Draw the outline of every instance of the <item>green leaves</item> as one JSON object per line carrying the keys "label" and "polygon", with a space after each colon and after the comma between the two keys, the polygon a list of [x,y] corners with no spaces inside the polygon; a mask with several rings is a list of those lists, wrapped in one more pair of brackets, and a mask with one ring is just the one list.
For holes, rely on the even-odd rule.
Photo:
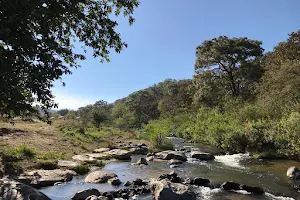
{"label": "green leaves", "polygon": [[[100,61],[109,61],[109,56],[111,49],[119,53],[123,48],[128,46],[121,39],[120,34],[116,32],[117,22],[112,19],[112,11],[116,11],[115,14],[122,13],[127,17],[130,25],[134,21],[132,15],[134,10],[140,3],[136,0],[111,0],[99,1],[95,0],[53,1],[26,0],[16,1],[2,0],[0,6],[0,79],[4,81],[0,84],[0,113],[18,115],[24,111],[35,112],[32,103],[32,96],[39,103],[42,108],[47,109],[55,106],[50,88],[52,87],[52,82],[60,78],[64,74],[71,74],[70,67],[79,67],[78,60],[82,60],[86,57],[81,54],[74,53],[74,47],[72,41],[76,40],[80,43],[91,48],[94,56],[100,58]],[[26,91],[24,95],[24,88]]]}

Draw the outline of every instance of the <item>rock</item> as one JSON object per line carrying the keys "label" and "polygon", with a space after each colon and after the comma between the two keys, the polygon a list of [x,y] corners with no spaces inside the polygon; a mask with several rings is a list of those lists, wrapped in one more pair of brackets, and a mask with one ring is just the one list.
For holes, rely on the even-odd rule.
{"label": "rock", "polygon": [[108,200],[108,198],[103,196],[100,196],[99,195],[98,200]]}
{"label": "rock", "polygon": [[264,194],[264,190],[259,187],[255,187],[244,185],[240,185],[240,190],[244,190],[248,192],[253,194],[260,195]]}
{"label": "rock", "polygon": [[211,160],[215,159],[214,155],[208,153],[204,153],[199,151],[191,151],[191,157],[194,158],[201,160]]}
{"label": "rock", "polygon": [[172,159],[167,163],[171,165],[176,165],[181,164],[184,162],[182,160]]}
{"label": "rock", "polygon": [[153,161],[154,160],[154,156],[150,156],[145,159],[148,161]]}
{"label": "rock", "polygon": [[143,186],[148,184],[141,179],[138,178],[132,182],[132,185],[137,186]]}
{"label": "rock", "polygon": [[50,186],[54,185],[57,182],[62,182],[71,181],[73,177],[73,176],[77,175],[75,171],[69,170],[56,169],[54,170],[37,170],[29,172],[24,173],[26,174],[20,175],[17,179],[17,180],[23,183],[28,184],[35,187],[41,187]]}
{"label": "rock", "polygon": [[96,189],[91,188],[89,189],[83,190],[76,193],[72,199],[73,200],[84,200],[93,195],[98,196],[100,196],[101,195],[99,191]]}
{"label": "rock", "polygon": [[49,198],[44,194],[36,189],[32,187],[18,182],[13,180],[5,179],[0,179],[0,199],[3,200],[52,200]]}
{"label": "rock", "polygon": [[187,158],[185,154],[184,153],[184,152],[175,151],[167,150],[168,151],[163,151],[155,154],[157,158],[164,160],[168,160],[175,159],[183,161],[187,161]]}
{"label": "rock", "polygon": [[207,179],[196,177],[195,179],[194,177],[193,184],[193,185],[202,186],[208,187],[210,183],[211,182]]}
{"label": "rock", "polygon": [[174,165],[170,165],[170,168],[178,168],[179,166],[180,165],[176,165],[172,164]]}
{"label": "rock", "polygon": [[105,153],[107,153],[112,157],[110,158],[114,158],[120,160],[130,160],[131,158],[131,152],[127,151],[128,150],[117,149],[113,149],[111,150]]}
{"label": "rock", "polygon": [[110,179],[109,178],[108,183],[114,186],[120,185],[121,184],[121,180],[120,182],[119,178],[115,177]]}
{"label": "rock", "polygon": [[133,147],[128,150],[133,154],[142,155],[146,155],[148,152],[148,148],[144,146],[140,146],[142,147]]}
{"label": "rock", "polygon": [[110,179],[116,177],[117,177],[117,175],[113,173],[109,172],[101,171],[96,171],[91,173],[85,178],[85,182],[90,183],[105,183]]}
{"label": "rock", "polygon": [[221,188],[227,191],[232,190],[239,190],[240,188],[240,184],[233,182],[224,182],[221,186]]}
{"label": "rock", "polygon": [[112,150],[109,148],[101,148],[97,149],[94,149],[93,152],[96,153],[101,153],[106,152]]}
{"label": "rock", "polygon": [[148,164],[145,158],[140,158],[137,162],[136,164],[140,165],[144,164],[142,165],[148,165]]}
{"label": "rock", "polygon": [[92,162],[96,160],[94,158],[87,155],[76,155],[71,158],[74,160],[75,160],[83,162]]}
{"label": "rock", "polygon": [[178,175],[175,171],[173,171],[168,174],[163,174],[160,176],[159,176],[158,180],[166,179],[174,183],[182,183],[183,181],[184,180],[180,177]]}
{"label": "rock", "polygon": [[110,192],[105,192],[101,194],[103,195],[102,196],[106,197],[108,200],[113,200],[114,199],[114,195]]}
{"label": "rock", "polygon": [[58,160],[58,167],[72,169],[75,167],[79,166],[81,164],[78,162],[74,161],[62,160]]}
{"label": "rock", "polygon": [[147,155],[147,157],[156,155],[153,153],[147,153],[146,157]]}
{"label": "rock", "polygon": [[296,173],[299,172],[300,172],[300,171],[297,167],[293,166],[289,168],[288,167],[287,173],[287,175],[289,178],[293,178]]}
{"label": "rock", "polygon": [[212,189],[220,188],[222,184],[221,182],[210,182],[209,187]]}
{"label": "rock", "polygon": [[124,186],[128,187],[129,185],[130,187],[131,183],[130,181],[126,181],[124,184]]}
{"label": "rock", "polygon": [[196,194],[190,190],[189,190],[188,186],[186,186],[182,184],[175,183],[171,183],[165,180],[160,180],[162,181],[154,181],[150,182],[150,187],[152,194],[152,199],[155,200],[196,200]]}

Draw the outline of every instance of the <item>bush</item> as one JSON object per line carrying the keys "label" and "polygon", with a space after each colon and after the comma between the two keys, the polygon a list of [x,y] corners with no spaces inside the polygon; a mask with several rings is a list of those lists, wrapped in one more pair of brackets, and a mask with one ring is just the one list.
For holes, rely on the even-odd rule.
{"label": "bush", "polygon": [[7,150],[4,152],[2,157],[4,161],[13,161],[11,162],[18,161],[28,159],[33,159],[35,157],[36,153],[35,149],[28,147],[25,145],[21,145],[17,147],[16,148]]}
{"label": "bush", "polygon": [[74,170],[77,174],[82,175],[87,174],[89,171],[89,166],[87,165],[80,165],[75,167],[71,170]]}
{"label": "bush", "polygon": [[57,161],[55,160],[47,160],[45,161],[38,161],[38,167],[45,170],[51,170],[56,169],[58,168]]}

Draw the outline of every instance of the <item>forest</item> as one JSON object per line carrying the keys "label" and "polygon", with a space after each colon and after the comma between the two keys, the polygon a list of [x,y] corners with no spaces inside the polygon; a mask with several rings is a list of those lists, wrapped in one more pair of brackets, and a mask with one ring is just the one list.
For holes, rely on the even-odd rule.
{"label": "forest", "polygon": [[82,107],[75,111],[64,109],[52,114],[52,118],[59,116],[75,121],[79,119],[80,123],[74,123],[82,132],[89,127],[111,126],[123,130],[139,132],[138,137],[151,140],[157,148],[162,149],[173,148],[164,136],[176,136],[181,137],[189,141],[212,145],[222,149],[228,153],[250,152],[261,158],[281,158],[300,159],[300,40],[300,30],[289,34],[288,39],[276,45],[272,51],[265,52],[260,41],[250,39],[246,37],[234,38],[223,36],[204,41],[196,48],[195,55],[194,75],[189,79],[180,80],[168,79],[144,89],[134,92],[126,97],[111,103],[101,100],[92,105]]}

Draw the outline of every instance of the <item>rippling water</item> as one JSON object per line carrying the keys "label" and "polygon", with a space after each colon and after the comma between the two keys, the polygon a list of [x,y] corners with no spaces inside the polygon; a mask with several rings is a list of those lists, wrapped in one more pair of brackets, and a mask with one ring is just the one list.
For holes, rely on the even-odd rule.
{"label": "rippling water", "polygon": [[[181,165],[179,168],[171,169],[167,163],[161,163],[149,162],[149,165],[141,167],[131,165],[135,162],[142,156],[133,156],[131,162],[119,162],[111,163],[105,166],[104,170],[110,171],[116,173],[121,181],[131,181],[137,178],[145,179],[150,178],[155,178],[164,173],[168,173],[174,170],[182,177],[198,177],[207,178],[213,182],[232,181],[248,185],[262,187],[267,193],[261,196],[230,192],[225,192],[219,189],[211,189],[204,187],[199,187],[196,191],[200,199],[213,200],[250,200],[254,199],[267,200],[271,199],[278,200],[287,200],[291,199],[300,200],[299,194],[291,188],[292,182],[285,175],[287,167],[300,164],[293,161],[262,161],[253,159],[247,154],[236,154],[232,155],[218,155],[214,161],[199,161],[195,159],[189,158],[187,162]],[[92,184],[84,183],[84,176],[74,178],[71,182],[64,184],[41,189],[44,193],[54,200],[63,200],[70,199],[78,191],[89,188],[95,188],[101,191],[109,191],[118,189],[124,186],[116,187],[106,184]],[[186,148],[196,148],[211,153],[215,153],[220,151],[205,145],[194,145]],[[151,199],[149,195],[144,197],[139,197],[136,199]]]}

